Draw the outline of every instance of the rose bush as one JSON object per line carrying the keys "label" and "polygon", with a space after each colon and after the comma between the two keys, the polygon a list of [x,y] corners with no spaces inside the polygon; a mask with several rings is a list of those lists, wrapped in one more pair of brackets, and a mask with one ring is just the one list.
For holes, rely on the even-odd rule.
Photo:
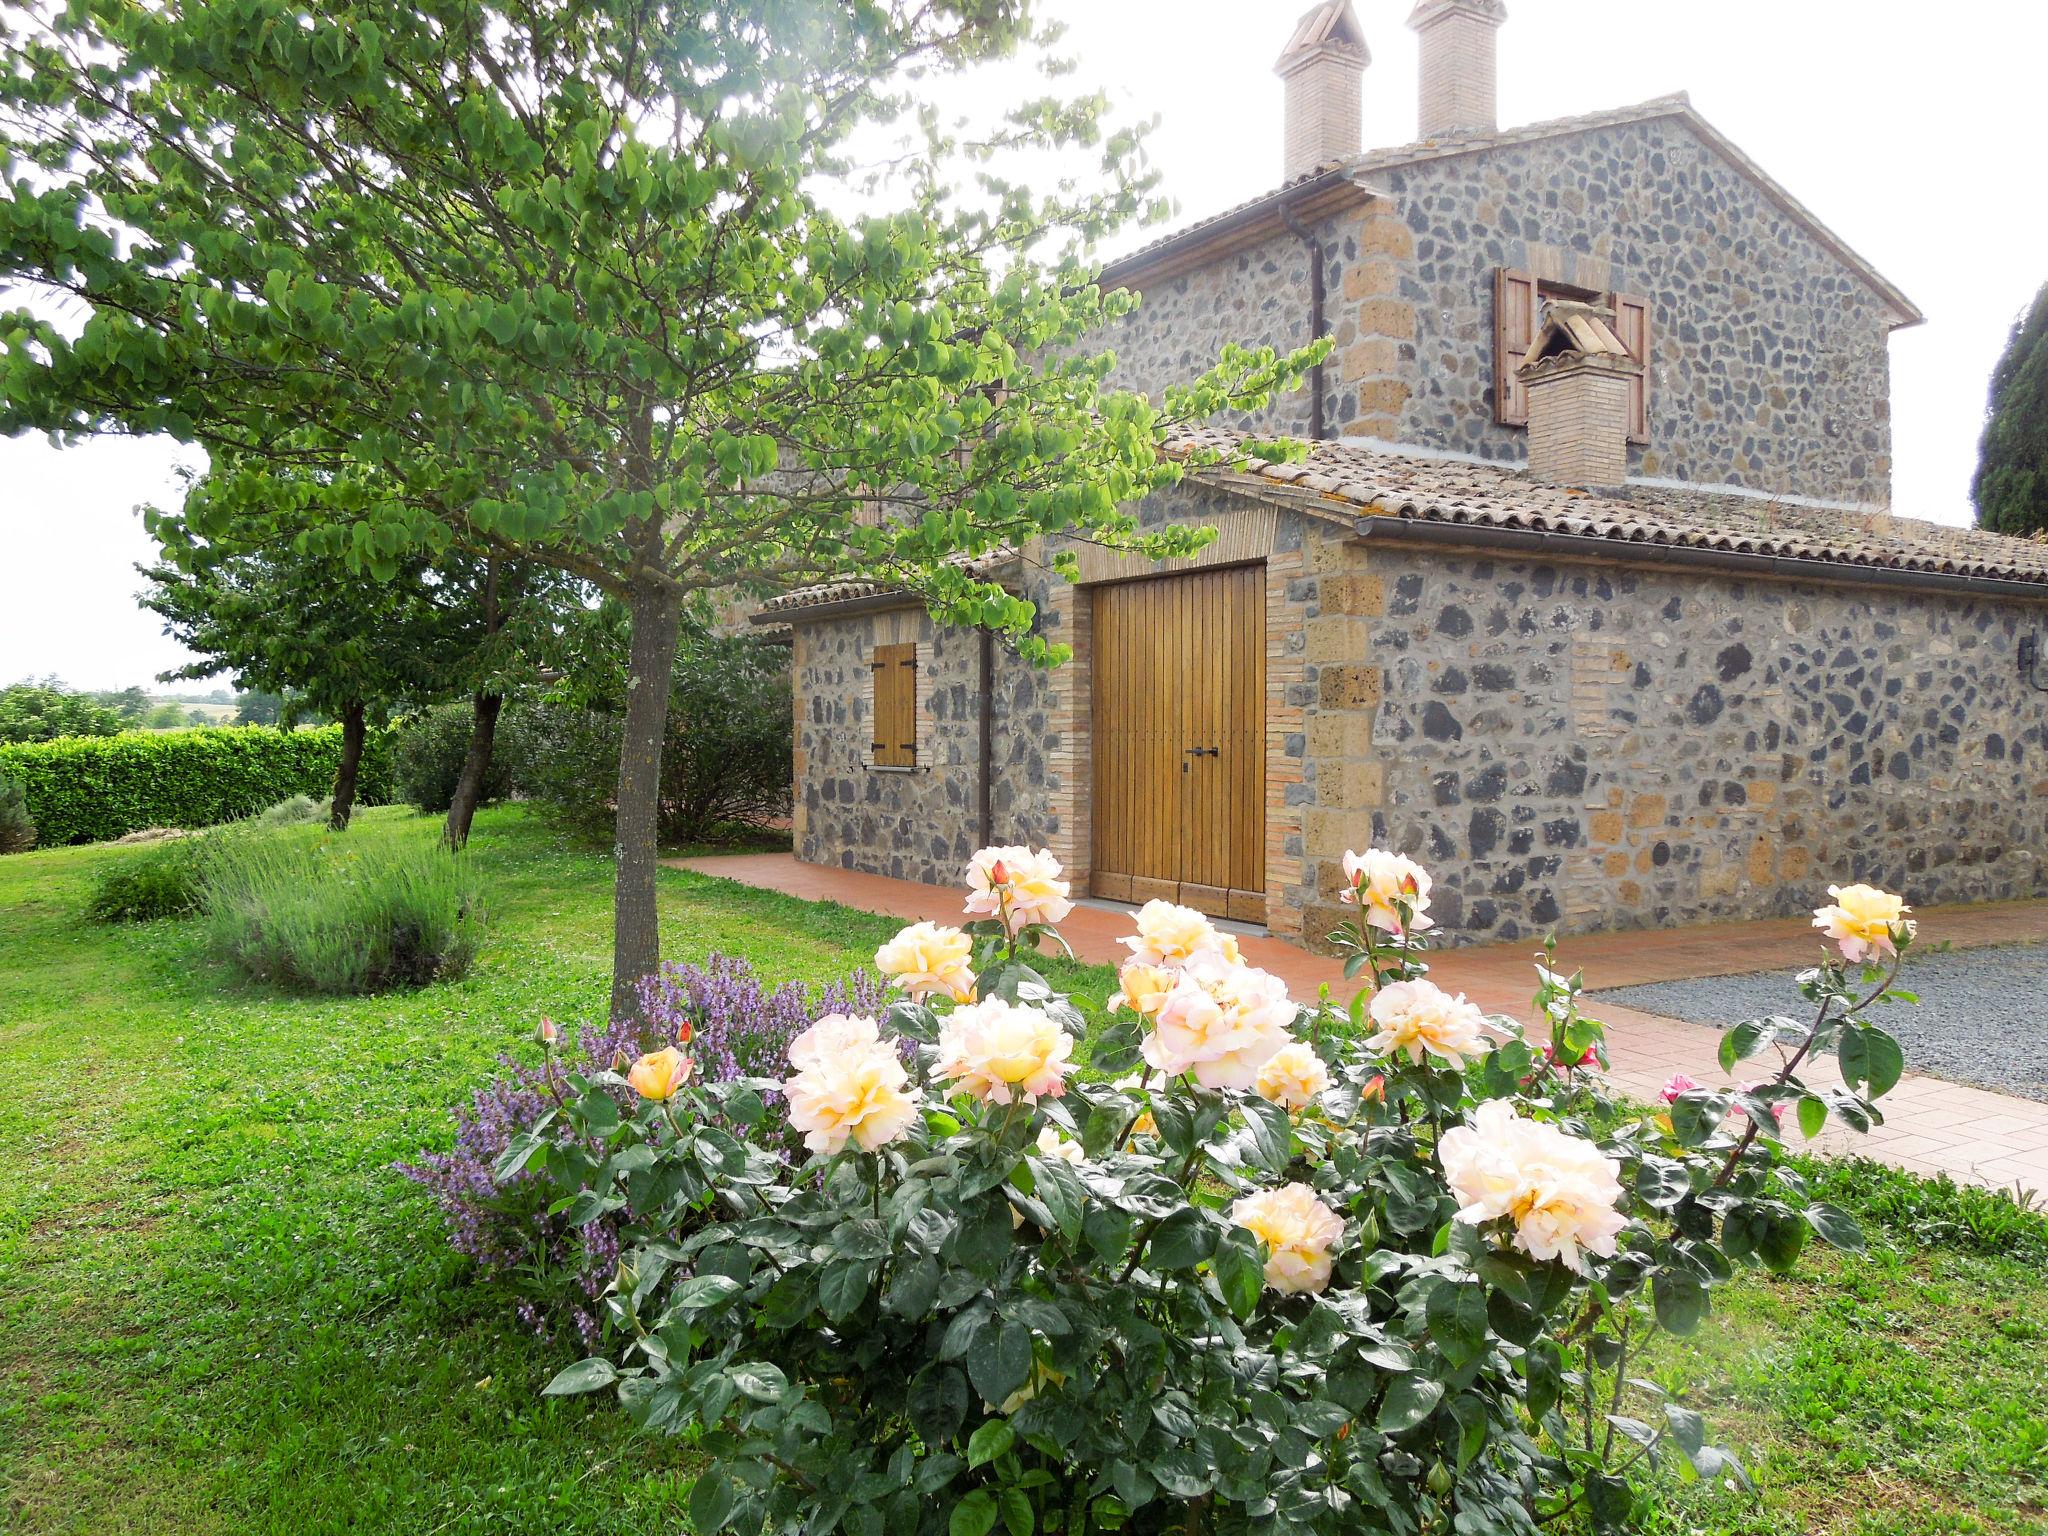
{"label": "rose bush", "polygon": [[[1776,1047],[1777,1070],[1735,1093],[1688,1087],[1648,1114],[1611,1104],[1599,1080],[1603,1034],[1546,948],[1531,1033],[1440,991],[1426,978],[1428,875],[1378,850],[1346,859],[1357,915],[1335,938],[1365,985],[1347,1008],[1300,1005],[1200,914],[1157,902],[1141,912],[1115,1005],[1077,1072],[1081,1018],[1030,964],[1069,900],[1049,854],[1004,848],[976,858],[965,930],[908,933],[877,957],[904,995],[881,1016],[826,1016],[790,1046],[788,1077],[705,1081],[664,1061],[646,1070],[638,1109],[620,1115],[617,1073],[576,1074],[557,1112],[499,1160],[508,1179],[544,1167],[561,1206],[589,1220],[631,1210],[606,1306],[615,1347],[568,1367],[547,1388],[558,1395],[610,1389],[647,1429],[692,1435],[706,1462],[690,1501],[695,1529],[1029,1536],[1032,1531],[1507,1532],[1631,1526],[1643,1469],[1665,1465],[1684,1478],[1741,1479],[1694,1410],[1630,1373],[1648,1331],[1696,1329],[1714,1286],[1743,1266],[1790,1267],[1810,1237],[1857,1248],[1855,1224],[1811,1195],[1777,1140],[1780,1107],[1810,1133],[1831,1116],[1865,1128],[1900,1071],[1899,1047],[1862,1012],[1889,994],[1911,923],[1860,897],[1819,917],[1837,948],[1800,982],[1810,1017],[1746,1021],[1723,1038],[1724,1064]],[[1846,1087],[1810,1088],[1799,1069],[1823,1049],[1839,1057]],[[801,1127],[814,1156],[793,1166],[771,1154],[785,1123]]]}

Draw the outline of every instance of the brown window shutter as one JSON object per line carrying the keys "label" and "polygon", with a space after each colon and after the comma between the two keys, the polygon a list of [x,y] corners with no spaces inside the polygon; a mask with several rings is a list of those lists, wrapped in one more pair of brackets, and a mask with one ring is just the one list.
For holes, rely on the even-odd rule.
{"label": "brown window shutter", "polygon": [[1506,425],[1526,425],[1528,418],[1526,389],[1516,375],[1534,341],[1540,310],[1536,279],[1528,273],[1502,267],[1496,270],[1494,388],[1496,422]]}
{"label": "brown window shutter", "polygon": [[1616,316],[1616,333],[1634,360],[1643,365],[1643,372],[1632,384],[1630,407],[1629,441],[1642,444],[1649,441],[1649,375],[1651,356],[1651,325],[1648,299],[1639,296],[1616,293],[1608,297]]}
{"label": "brown window shutter", "polygon": [[915,707],[916,645],[907,643],[874,647],[871,660],[872,738],[870,748],[872,765],[883,767],[914,767],[916,758],[916,716]]}

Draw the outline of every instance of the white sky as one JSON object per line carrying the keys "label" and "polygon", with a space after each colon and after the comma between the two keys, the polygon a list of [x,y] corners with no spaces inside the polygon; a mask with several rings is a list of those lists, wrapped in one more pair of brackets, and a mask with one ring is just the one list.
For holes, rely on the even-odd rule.
{"label": "white sky", "polygon": [[[1610,107],[1685,88],[1703,113],[1922,307],[1930,322],[1893,338],[1894,505],[1902,513],[1964,523],[1986,382],[2013,319],[2048,276],[2048,208],[2037,166],[2048,8],[2031,0],[1950,0],[1942,7],[1896,0],[1713,0],[1509,0],[1511,18],[1501,36],[1501,122],[1512,124]],[[186,659],[135,601],[135,563],[153,552],[134,508],[173,496],[173,444],[105,441],[60,452],[32,438],[0,442],[0,684],[53,671],[78,687],[143,685]],[[1150,150],[1185,218],[1195,218],[1268,190],[1280,177],[1280,88],[1269,68],[1306,0],[1040,0],[1048,13],[1070,23],[1066,49],[1081,61],[1073,86],[1103,85],[1131,115],[1160,115]],[[1416,39],[1402,26],[1413,0],[1355,0],[1376,59],[1365,80],[1367,146],[1413,139]]]}

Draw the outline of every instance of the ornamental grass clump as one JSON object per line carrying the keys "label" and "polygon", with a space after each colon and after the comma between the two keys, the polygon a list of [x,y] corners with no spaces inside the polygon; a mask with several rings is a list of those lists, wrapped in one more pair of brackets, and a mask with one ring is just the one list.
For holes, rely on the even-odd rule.
{"label": "ornamental grass clump", "polygon": [[256,980],[292,990],[332,994],[363,994],[459,979],[473,960],[484,922],[478,878],[466,858],[432,847],[358,849],[329,838],[314,840],[275,831],[211,834],[202,859],[207,932],[212,950]]}
{"label": "ornamental grass clump", "polygon": [[[622,1117],[642,1102],[636,1087],[616,1074],[679,1043],[688,1046],[694,1079],[721,1082],[779,1068],[792,1041],[822,1014],[877,1011],[885,999],[876,977],[859,971],[844,984],[812,989],[795,982],[768,987],[745,959],[713,953],[702,966],[672,963],[642,985],[640,1010],[602,1027],[583,1027],[570,1038],[553,1020],[541,1022],[539,1060],[500,1058],[501,1073],[454,1112],[455,1138],[451,1151],[423,1153],[397,1171],[432,1194],[446,1222],[452,1247],[473,1262],[480,1277],[509,1291],[520,1325],[545,1338],[566,1332],[593,1350],[604,1332],[601,1301],[616,1271],[620,1232],[640,1218],[628,1205],[595,1213],[550,1209],[556,1188],[544,1167],[499,1177],[500,1160],[552,1113],[551,1134],[563,1143],[578,1138],[573,1120],[559,1113],[570,1084],[602,1078]],[[581,1154],[601,1156],[605,1138],[591,1133],[581,1141]],[[800,1153],[802,1139],[792,1131],[777,1150]]]}
{"label": "ornamental grass clump", "polygon": [[[1030,963],[1070,903],[1050,855],[1003,848],[976,857],[966,927],[907,929],[877,957],[901,996],[885,1010],[831,1011],[790,1042],[782,1068],[721,1080],[691,1069],[686,1040],[620,1070],[574,1070],[557,1104],[498,1160],[505,1179],[542,1177],[573,1221],[628,1213],[602,1306],[616,1342],[558,1374],[551,1395],[610,1390],[648,1430],[688,1435],[703,1467],[690,1502],[694,1530],[1032,1536],[1032,1532],[1518,1533],[1641,1528],[1646,1472],[1745,1484],[1694,1408],[1644,1379],[1636,1363],[1652,1332],[1692,1333],[1710,1314],[1711,1291],[1742,1267],[1790,1268],[1811,1236],[1852,1251],[1863,1241],[1851,1218],[1814,1198],[1780,1142],[1780,1108],[1810,1135],[1832,1117],[1865,1129],[1902,1067],[1896,1042],[1863,1015],[1887,999],[1913,929],[1902,904],[1851,888],[1815,916],[1833,947],[1799,982],[1808,1016],[1742,1022],[1722,1039],[1723,1066],[1775,1049],[1776,1067],[1738,1091],[1685,1087],[1650,1114],[1611,1102],[1601,1080],[1605,1035],[1546,946],[1530,1026],[1482,1012],[1428,979],[1429,875],[1378,849],[1345,859],[1353,917],[1333,937],[1362,986],[1347,1007],[1299,1004],[1199,913],[1161,902],[1140,911],[1108,1026],[1092,1041],[1092,1082],[1072,1066],[1081,1017]],[[1840,1062],[1841,1086],[1809,1086],[1799,1072],[1820,1051]],[[775,1153],[792,1129],[812,1155],[792,1165]]]}
{"label": "ornamental grass clump", "polygon": [[175,837],[109,861],[96,872],[86,908],[89,919],[102,923],[146,922],[166,918],[188,916],[200,910],[205,898],[199,838]]}

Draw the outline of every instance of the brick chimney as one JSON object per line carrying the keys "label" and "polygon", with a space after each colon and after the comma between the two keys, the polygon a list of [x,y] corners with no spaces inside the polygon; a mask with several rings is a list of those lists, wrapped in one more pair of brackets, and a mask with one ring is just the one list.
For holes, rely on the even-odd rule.
{"label": "brick chimney", "polygon": [[1593,487],[1620,486],[1627,478],[1631,387],[1643,370],[1615,334],[1613,310],[1577,302],[1553,301],[1547,306],[1542,326],[1518,375],[1526,388],[1528,407],[1528,470],[1533,479],[1554,484]]}
{"label": "brick chimney", "polygon": [[1420,37],[1419,139],[1425,140],[1493,132],[1497,127],[1497,31],[1507,18],[1504,0],[1419,0],[1407,23]]}
{"label": "brick chimney", "polygon": [[1359,155],[1362,147],[1362,80],[1371,57],[1350,0],[1323,0],[1302,16],[1275,67],[1285,84],[1284,135],[1284,181],[1290,182],[1318,168]]}

